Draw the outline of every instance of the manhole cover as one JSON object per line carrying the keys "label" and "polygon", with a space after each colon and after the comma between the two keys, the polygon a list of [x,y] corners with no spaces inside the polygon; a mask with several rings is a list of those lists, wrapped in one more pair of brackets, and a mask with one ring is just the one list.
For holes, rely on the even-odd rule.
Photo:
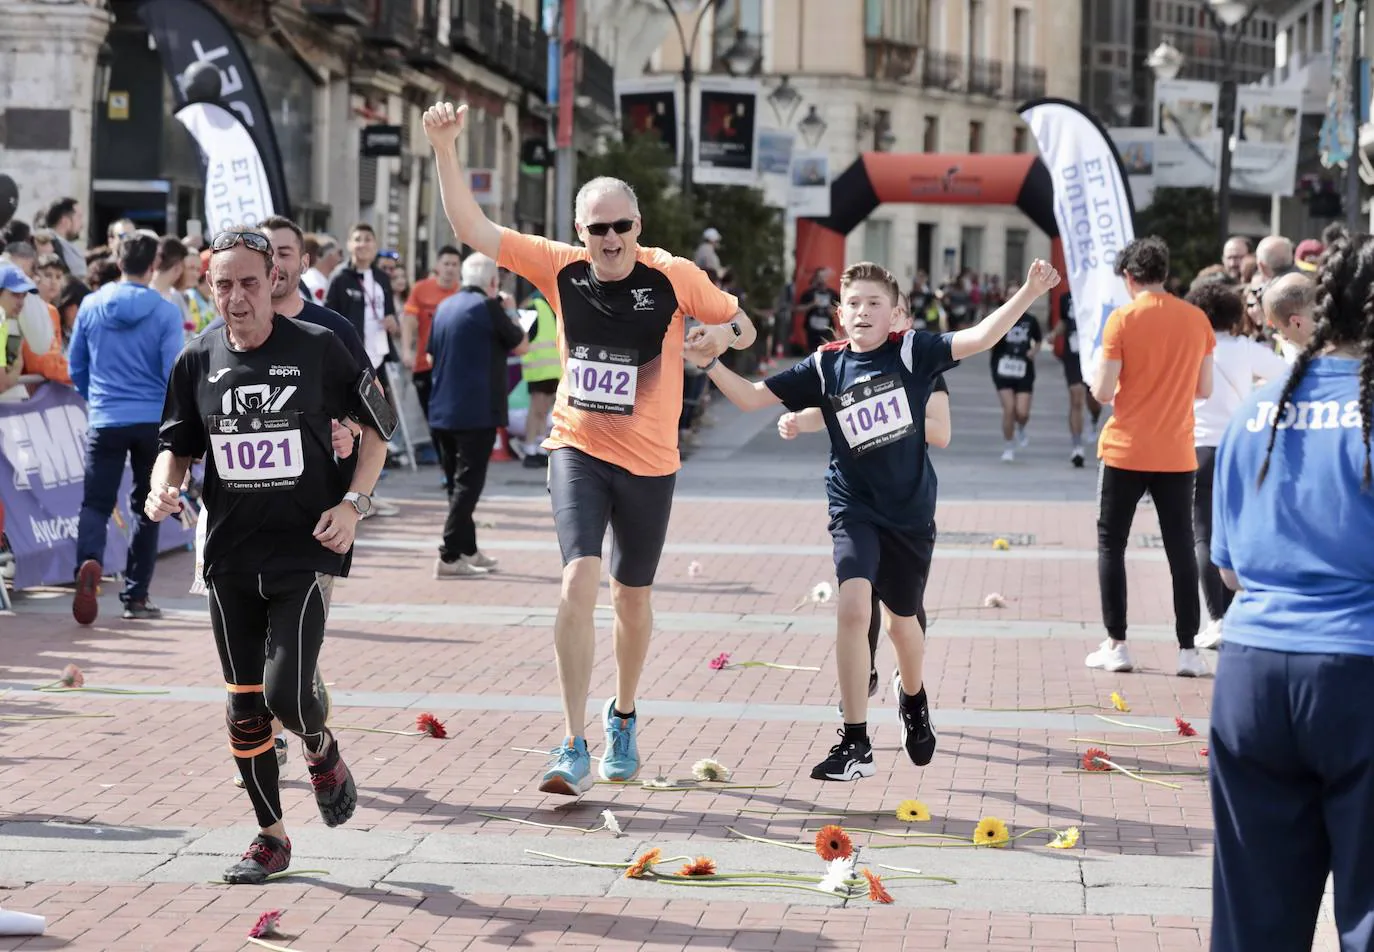
{"label": "manhole cover", "polygon": [[937,533],[937,541],[942,544],[957,545],[990,545],[997,539],[1003,539],[1013,546],[1030,546],[1035,544],[1036,537],[1032,534],[1024,533],[991,533],[969,532],[942,532]]}

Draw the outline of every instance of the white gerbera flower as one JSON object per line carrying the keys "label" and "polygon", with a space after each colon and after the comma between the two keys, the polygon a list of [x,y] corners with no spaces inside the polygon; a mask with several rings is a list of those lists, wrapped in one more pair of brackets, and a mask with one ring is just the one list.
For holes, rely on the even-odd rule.
{"label": "white gerbera flower", "polygon": [[817,583],[810,592],[810,600],[814,603],[821,604],[828,603],[833,597],[833,587],[827,582],[822,581]]}
{"label": "white gerbera flower", "polygon": [[615,836],[619,837],[624,835],[623,831],[617,819],[609,808],[602,812],[604,828]]}
{"label": "white gerbera flower", "polygon": [[712,759],[706,758],[695,763],[692,769],[693,775],[697,780],[704,781],[727,782],[730,778],[731,772],[727,767]]}
{"label": "white gerbera flower", "polygon": [[832,859],[828,864],[826,873],[816,888],[822,891],[836,893],[847,889],[847,881],[854,877],[854,872],[856,857]]}

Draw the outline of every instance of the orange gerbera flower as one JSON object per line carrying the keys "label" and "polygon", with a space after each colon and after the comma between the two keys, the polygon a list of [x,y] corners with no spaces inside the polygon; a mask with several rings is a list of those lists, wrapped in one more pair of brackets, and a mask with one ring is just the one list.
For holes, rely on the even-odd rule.
{"label": "orange gerbera flower", "polygon": [[678,873],[683,876],[713,876],[716,872],[716,865],[713,860],[707,857],[697,857],[694,861],[684,865]]}
{"label": "orange gerbera flower", "polygon": [[815,839],[815,849],[820,858],[827,862],[837,859],[847,859],[853,854],[852,840],[844,830],[839,825],[826,825],[817,832]]}
{"label": "orange gerbera flower", "polygon": [[1082,768],[1089,771],[1110,771],[1111,768],[1101,762],[1109,759],[1108,753],[1104,750],[1097,748],[1090,748],[1083,754],[1082,761]]}
{"label": "orange gerbera flower", "polygon": [[643,878],[647,872],[651,872],[651,867],[661,860],[661,850],[655,846],[637,858],[627,869],[625,874],[625,878]]}
{"label": "orange gerbera flower", "polygon": [[1197,736],[1197,732],[1188,721],[1176,716],[1175,721],[1177,729],[1179,735],[1185,737]]}
{"label": "orange gerbera flower", "polygon": [[868,883],[869,887],[868,898],[872,901],[887,904],[893,903],[894,899],[889,892],[885,889],[879,876],[871,872],[867,867],[861,870]]}
{"label": "orange gerbera flower", "polygon": [[422,712],[417,718],[416,725],[418,730],[422,731],[429,736],[438,739],[446,739],[448,735],[444,724],[431,714]]}

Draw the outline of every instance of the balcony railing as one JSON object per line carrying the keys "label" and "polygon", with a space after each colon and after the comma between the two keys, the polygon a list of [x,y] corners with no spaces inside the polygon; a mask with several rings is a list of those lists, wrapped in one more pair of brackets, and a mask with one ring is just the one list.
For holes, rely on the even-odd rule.
{"label": "balcony railing", "polygon": [[479,41],[478,51],[488,63],[495,63],[500,34],[498,10],[495,0],[472,0],[463,6],[470,8],[475,7]]}
{"label": "balcony railing", "polygon": [[547,84],[548,42],[547,35],[535,26],[535,22],[527,16],[521,15],[517,23],[517,60],[516,77],[522,86],[542,97],[547,96]]}
{"label": "balcony railing", "polygon": [[480,52],[481,36],[478,17],[478,8],[481,4],[481,0],[451,0],[450,15],[450,45],[457,53],[474,54]]}
{"label": "balcony railing", "polygon": [[497,12],[497,40],[493,65],[499,71],[511,78],[516,78],[518,74],[518,62],[519,56],[517,30],[517,18],[514,8],[508,3],[500,3]]}
{"label": "balcony railing", "polygon": [[1045,70],[1040,67],[1035,67],[1018,64],[1014,68],[1013,91],[1013,98],[1019,101],[1041,98],[1045,95]]}
{"label": "balcony railing", "polygon": [[320,19],[333,24],[366,27],[372,24],[372,12],[370,0],[305,0],[303,7],[304,11]]}
{"label": "balcony railing", "polygon": [[865,40],[866,74],[868,78],[884,81],[898,81],[915,79],[913,75],[917,67],[919,48],[915,46],[890,40],[871,37]]}
{"label": "balcony railing", "polygon": [[922,83],[926,88],[959,91],[964,88],[964,58],[957,54],[938,51],[927,51],[922,72]]}
{"label": "balcony railing", "polygon": [[579,52],[580,71],[577,86],[578,96],[587,96],[596,105],[611,113],[616,112],[616,101],[614,85],[614,67],[592,49],[583,45]]}
{"label": "balcony railing", "polygon": [[416,39],[415,8],[413,0],[372,0],[372,13],[371,30],[365,34],[365,39],[374,45],[399,49],[409,49]]}
{"label": "balcony railing", "polygon": [[971,62],[968,88],[970,93],[996,98],[1003,94],[1003,65],[1002,61],[974,58]]}

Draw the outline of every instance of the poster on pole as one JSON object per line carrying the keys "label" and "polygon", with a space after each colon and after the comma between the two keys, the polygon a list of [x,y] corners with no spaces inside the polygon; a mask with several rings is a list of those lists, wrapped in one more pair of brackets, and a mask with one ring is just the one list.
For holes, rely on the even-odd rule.
{"label": "poster on pole", "polygon": [[1151,203],[1155,186],[1154,163],[1155,131],[1151,126],[1110,128],[1108,132],[1120,156],[1127,175],[1127,180],[1137,212]]}
{"label": "poster on pole", "polygon": [[1245,85],[1237,90],[1237,120],[1231,180],[1232,188],[1237,191],[1285,196],[1294,195],[1297,172],[1299,139],[1301,128],[1302,88]]}
{"label": "poster on pole", "polygon": [[1160,80],[1155,83],[1154,126],[1156,136],[1153,167],[1156,187],[1217,187],[1221,136],[1217,121],[1219,89],[1216,83],[1188,80]]}
{"label": "poster on pole", "polygon": [[695,87],[694,136],[694,181],[700,184],[754,186],[758,184],[758,108],[760,84],[757,80],[710,77],[703,77]]}
{"label": "poster on pole", "polygon": [[831,213],[831,182],[828,152],[817,150],[793,150],[791,164],[791,184],[789,206],[789,213],[796,218],[827,218]]}
{"label": "poster on pole", "polygon": [[765,200],[771,207],[785,209],[789,206],[791,161],[796,139],[794,133],[766,128],[759,133],[758,160],[759,174]]}
{"label": "poster on pole", "polygon": [[674,158],[675,164],[681,161],[679,129],[680,119],[678,84],[676,77],[652,77],[618,81],[615,86],[623,138],[627,140],[637,135],[649,135],[659,140]]}

